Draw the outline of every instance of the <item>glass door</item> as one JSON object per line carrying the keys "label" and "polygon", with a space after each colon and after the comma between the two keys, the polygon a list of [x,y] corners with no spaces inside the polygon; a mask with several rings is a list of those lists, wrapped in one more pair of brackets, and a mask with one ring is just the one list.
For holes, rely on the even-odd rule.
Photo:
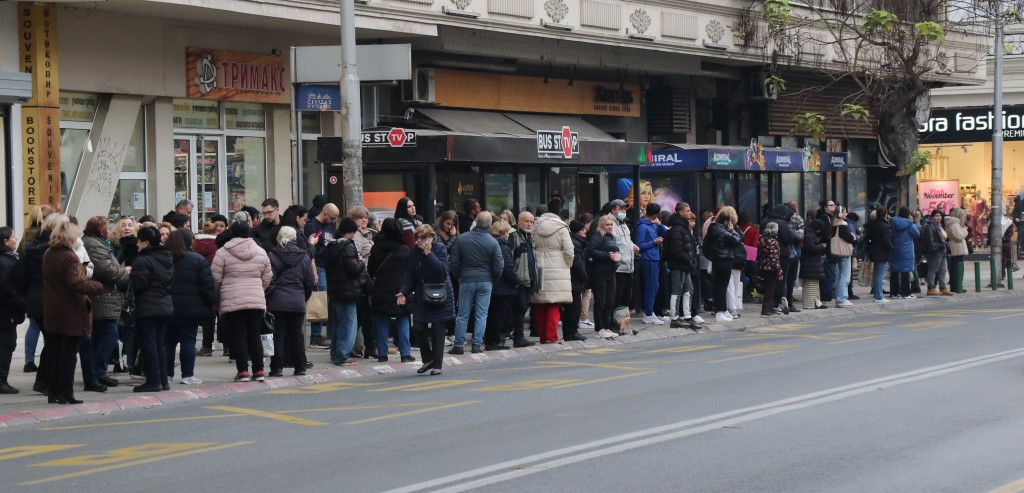
{"label": "glass door", "polygon": [[[174,140],[175,158],[175,202],[186,199],[194,203],[192,222],[194,229],[201,229],[201,225],[212,216],[220,213],[224,203],[224,175],[222,138],[205,136],[176,136]],[[229,211],[224,209],[225,214]]]}

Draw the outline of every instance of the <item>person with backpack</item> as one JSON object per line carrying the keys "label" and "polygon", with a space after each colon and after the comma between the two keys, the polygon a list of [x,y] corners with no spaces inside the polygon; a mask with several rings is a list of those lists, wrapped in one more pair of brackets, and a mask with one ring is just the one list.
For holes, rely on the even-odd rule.
{"label": "person with backpack", "polygon": [[954,294],[947,286],[946,281],[947,268],[946,257],[948,237],[943,224],[943,213],[936,209],[924,220],[924,226],[921,234],[927,260],[927,273],[926,280],[928,296],[935,296],[939,295],[950,296]]}

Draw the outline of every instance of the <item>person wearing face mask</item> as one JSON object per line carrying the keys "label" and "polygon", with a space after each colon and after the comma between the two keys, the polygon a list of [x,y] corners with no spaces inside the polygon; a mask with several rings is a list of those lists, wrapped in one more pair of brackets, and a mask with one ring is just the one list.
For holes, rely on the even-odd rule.
{"label": "person wearing face mask", "polygon": [[627,219],[627,205],[624,201],[617,199],[611,202],[611,214],[617,219],[613,229],[613,235],[622,258],[616,271],[616,306],[622,306],[631,307],[634,283],[635,257],[640,251],[640,247],[633,243]]}

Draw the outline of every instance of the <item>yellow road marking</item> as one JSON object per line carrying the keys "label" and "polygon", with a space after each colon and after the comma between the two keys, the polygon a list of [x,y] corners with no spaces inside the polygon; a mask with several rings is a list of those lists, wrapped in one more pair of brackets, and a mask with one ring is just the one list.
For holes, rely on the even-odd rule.
{"label": "yellow road marking", "polygon": [[340,381],[342,382],[334,382],[290,389],[280,389],[267,392],[268,394],[287,395],[294,395],[324,393],[354,388],[368,387],[372,386],[381,385],[381,383],[361,383]]}
{"label": "yellow road marking", "polygon": [[601,368],[617,370],[634,371],[641,371],[645,369],[624,366],[613,363],[585,363],[567,362],[547,361],[543,361],[538,364],[546,365],[568,367],[580,367]]}
{"label": "yellow road marking", "polygon": [[835,328],[850,328],[871,327],[888,324],[890,322],[884,321],[865,321],[863,322],[855,322],[837,325],[833,326]]}
{"label": "yellow road marking", "polygon": [[19,485],[34,485],[88,475],[164,460],[176,458],[198,453],[210,452],[245,445],[250,445],[256,443],[255,441],[245,441],[213,446],[202,449],[194,449],[128,462],[101,467],[91,468],[82,471],[26,482]]}
{"label": "yellow road marking", "polygon": [[835,341],[827,343],[831,345],[838,344],[842,344],[867,340],[877,338],[883,337],[886,335],[882,334],[883,335],[875,335],[857,338],[844,340]]}
{"label": "yellow road marking", "polygon": [[275,420],[293,424],[309,426],[322,426],[327,425],[327,423],[290,416],[279,413],[266,412],[257,410],[227,406],[206,406],[207,409],[230,412]]}
{"label": "yellow road marking", "polygon": [[81,429],[109,427],[148,424],[210,419],[218,419],[244,416],[241,414],[234,413],[232,414],[223,414],[203,416],[167,418],[132,421],[128,421],[65,426],[42,428],[42,430],[51,431]]}
{"label": "yellow road marking", "polygon": [[720,348],[725,346],[717,345],[705,345],[703,346],[686,346],[674,348],[660,349],[656,350],[648,351],[648,353],[684,353],[705,350],[715,349]]}
{"label": "yellow road marking", "polygon": [[776,344],[762,344],[753,346],[731,349],[727,350],[724,352],[733,353],[750,353],[771,352],[775,352],[787,350],[799,347],[798,345]]}
{"label": "yellow road marking", "polygon": [[999,320],[1011,318],[1018,317],[1021,315],[1017,313],[1012,314],[989,318],[989,320]]}
{"label": "yellow road marking", "polygon": [[757,330],[770,331],[782,331],[797,330],[812,327],[812,325],[808,324],[803,324],[791,323],[789,324],[783,324],[760,328]]}
{"label": "yellow road marking", "polygon": [[584,349],[583,351],[589,354],[608,354],[612,353],[619,352],[619,350],[613,348],[607,347],[601,347],[597,348]]}
{"label": "yellow road marking", "polygon": [[40,445],[36,446],[18,446],[2,449],[0,449],[0,460],[7,460],[42,454],[75,448],[85,446],[83,445]]}
{"label": "yellow road marking", "polygon": [[989,493],[1019,493],[1024,491],[1024,479],[1021,479],[990,491]]}
{"label": "yellow road marking", "polygon": [[186,442],[182,443],[153,443],[112,450],[101,454],[83,455],[49,461],[32,465],[32,467],[68,467],[103,466],[138,459],[212,446],[218,444],[215,442]]}
{"label": "yellow road marking", "polygon": [[583,356],[583,354],[579,352],[573,351],[566,351],[568,352],[565,352],[557,353],[562,356],[573,357],[579,357]]}
{"label": "yellow road marking", "polygon": [[824,335],[802,334],[760,334],[753,333],[745,335],[748,338],[762,338],[766,339],[775,338],[801,338],[815,340],[831,341],[837,339],[834,337],[828,337]]}
{"label": "yellow road marking", "polygon": [[431,390],[458,386],[481,382],[483,380],[436,380],[432,381],[382,388],[368,390],[368,392],[387,392],[394,391],[411,392]]}
{"label": "yellow road marking", "polygon": [[946,321],[940,321],[929,320],[920,322],[907,324],[902,324],[897,327],[907,329],[913,329],[912,331],[928,330],[938,328],[950,327],[952,326],[961,325],[965,322],[956,320]]}
{"label": "yellow road marking", "polygon": [[482,401],[466,401],[462,402],[429,408],[415,410],[398,413],[359,420],[343,423],[347,425],[356,425],[378,421],[395,418],[402,417],[424,413],[431,412],[460,407],[481,402]]}
{"label": "yellow road marking", "polygon": [[280,411],[279,414],[295,414],[319,412],[346,411],[365,410],[414,407],[435,405],[438,403],[408,403],[406,404],[369,405],[361,405],[345,406],[321,408],[314,408]]}
{"label": "yellow road marking", "polygon": [[528,380],[507,384],[480,388],[474,390],[483,391],[510,391],[529,390],[552,387],[569,384],[581,381],[580,379],[537,379],[533,380]]}
{"label": "yellow road marking", "polygon": [[603,383],[628,378],[647,375],[659,372],[656,370],[652,370],[648,371],[641,371],[639,372],[598,379],[589,380],[550,387],[556,389],[562,389],[576,387],[586,385]]}
{"label": "yellow road marking", "polygon": [[742,356],[735,357],[708,361],[710,363],[721,363],[734,361],[764,356],[782,353],[786,351],[773,351],[775,352],[770,352],[754,354],[750,354]]}

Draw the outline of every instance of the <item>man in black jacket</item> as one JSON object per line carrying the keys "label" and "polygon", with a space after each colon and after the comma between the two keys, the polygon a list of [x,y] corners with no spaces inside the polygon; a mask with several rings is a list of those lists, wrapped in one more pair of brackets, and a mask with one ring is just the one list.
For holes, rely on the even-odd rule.
{"label": "man in black jacket", "polygon": [[676,328],[699,326],[705,322],[700,316],[695,314],[691,315],[691,303],[694,290],[692,274],[698,267],[698,258],[695,248],[696,242],[690,229],[690,220],[694,215],[686,208],[677,207],[677,213],[672,215],[668,221],[668,231],[665,244],[665,250],[667,258],[667,264],[670,274],[670,308],[671,327]]}
{"label": "man in black jacket", "polygon": [[26,306],[24,299],[13,289],[9,280],[9,275],[18,261],[18,256],[15,250],[17,243],[17,239],[11,227],[0,227],[0,394],[17,394],[19,390],[9,385],[8,378],[13,353],[17,345],[17,326],[25,320]]}
{"label": "man in black jacket", "polygon": [[791,228],[790,218],[795,214],[795,210],[786,204],[775,207],[763,220],[760,227],[764,228],[769,222],[775,222],[778,226],[778,239],[780,246],[780,258],[784,275],[784,279],[776,286],[774,297],[775,305],[784,313],[801,311],[792,303],[792,291],[799,271],[791,267],[798,261],[793,255],[793,248],[800,244],[800,235]]}
{"label": "man in black jacket", "polygon": [[279,207],[279,202],[275,199],[269,198],[262,202],[262,221],[255,227],[254,234],[254,238],[263,249],[268,252],[275,246],[278,233],[280,229],[280,221],[281,213]]}
{"label": "man in black jacket", "polygon": [[[826,250],[826,259],[824,264],[825,274],[825,279],[821,284],[821,298],[822,302],[831,302],[835,297],[835,288],[838,269],[838,260],[832,256],[830,250]],[[835,222],[837,206],[835,200],[823,200],[820,204],[821,206],[816,215],[817,220],[823,223],[825,235],[824,241],[827,247],[834,233],[833,223]]]}

